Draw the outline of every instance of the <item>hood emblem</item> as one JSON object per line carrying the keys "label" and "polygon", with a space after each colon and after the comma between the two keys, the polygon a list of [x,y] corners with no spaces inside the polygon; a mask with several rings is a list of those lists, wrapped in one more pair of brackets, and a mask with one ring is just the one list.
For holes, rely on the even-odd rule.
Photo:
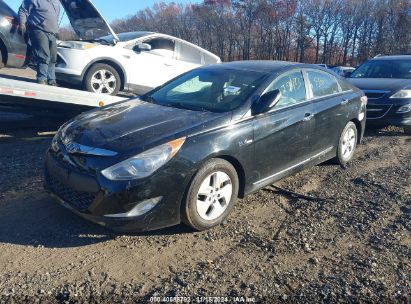
{"label": "hood emblem", "polygon": [[70,143],[65,144],[66,151],[70,154],[81,154],[99,156],[114,156],[118,154],[117,152],[104,149],[96,148],[87,146],[72,142],[68,142]]}
{"label": "hood emblem", "polygon": [[72,154],[79,153],[81,152],[81,148],[79,144],[75,143],[68,143],[70,144],[66,145],[66,149],[68,153]]}

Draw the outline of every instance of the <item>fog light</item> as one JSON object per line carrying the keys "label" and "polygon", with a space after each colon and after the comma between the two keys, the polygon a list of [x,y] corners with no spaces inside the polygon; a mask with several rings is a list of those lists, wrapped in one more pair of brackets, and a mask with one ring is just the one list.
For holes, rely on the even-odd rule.
{"label": "fog light", "polygon": [[399,109],[398,109],[397,113],[406,113],[411,111],[411,104],[410,104],[403,106]]}
{"label": "fog light", "polygon": [[105,215],[105,217],[116,218],[127,218],[140,216],[147,213],[153,209],[162,199],[164,197],[156,197],[158,198],[154,198],[146,200],[137,204],[133,209],[126,213],[117,214]]}

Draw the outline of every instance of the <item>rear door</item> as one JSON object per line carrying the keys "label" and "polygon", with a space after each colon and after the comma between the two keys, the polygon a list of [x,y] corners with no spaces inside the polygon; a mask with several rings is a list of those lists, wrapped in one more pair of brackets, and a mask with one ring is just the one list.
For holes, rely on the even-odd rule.
{"label": "rear door", "polygon": [[348,109],[353,93],[349,87],[345,87],[344,92],[335,76],[326,72],[314,69],[306,69],[304,72],[309,83],[309,95],[312,101],[314,118],[314,135],[310,144],[313,150],[314,154],[328,151],[332,148],[337,147],[339,138],[342,131],[349,119],[349,113]]}
{"label": "rear door", "polygon": [[282,178],[310,158],[311,151],[309,143],[313,133],[312,105],[308,98],[305,81],[301,69],[296,69],[280,76],[270,85],[268,91],[279,89],[282,95],[282,97],[278,104],[269,112],[255,117],[254,122],[254,138],[255,146],[256,180],[255,185],[260,186],[270,181]]}
{"label": "rear door", "polygon": [[177,59],[176,70],[176,76],[184,73],[194,69],[198,67],[202,66],[203,58],[202,51],[198,48],[190,44],[186,43],[182,41],[177,41],[176,46]]}

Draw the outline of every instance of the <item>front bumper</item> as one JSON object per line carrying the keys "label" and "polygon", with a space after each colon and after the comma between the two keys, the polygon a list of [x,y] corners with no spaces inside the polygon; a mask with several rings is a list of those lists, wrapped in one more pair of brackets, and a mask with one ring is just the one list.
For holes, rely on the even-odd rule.
{"label": "front bumper", "polygon": [[[186,184],[182,175],[171,177],[167,174],[158,174],[146,181],[134,184],[104,181],[102,177],[83,172],[66,163],[48,150],[46,155],[45,168],[45,190],[58,198],[62,205],[84,218],[100,225],[105,226],[117,231],[128,232],[148,231],[173,226],[180,223],[180,208]],[[122,218],[113,218],[104,216],[111,214],[119,214],[130,211],[138,202],[160,196],[164,198],[151,210],[142,216]]]}
{"label": "front bumper", "polygon": [[411,112],[403,113],[398,113],[398,111],[401,107],[411,103],[411,100],[406,100],[383,98],[385,99],[370,99],[367,108],[367,124],[369,125],[386,126],[384,125],[405,126],[411,126]]}

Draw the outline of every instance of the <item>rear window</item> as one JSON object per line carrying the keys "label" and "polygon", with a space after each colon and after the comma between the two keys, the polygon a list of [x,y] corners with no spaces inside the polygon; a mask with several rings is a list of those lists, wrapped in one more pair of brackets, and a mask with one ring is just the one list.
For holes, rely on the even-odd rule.
{"label": "rear window", "polygon": [[336,78],[328,73],[318,71],[310,70],[307,73],[310,83],[314,98],[317,98],[338,93],[340,92],[339,86]]}
{"label": "rear window", "polygon": [[357,69],[352,73],[351,78],[384,78],[407,79],[411,79],[411,60],[371,60],[366,62]]}

